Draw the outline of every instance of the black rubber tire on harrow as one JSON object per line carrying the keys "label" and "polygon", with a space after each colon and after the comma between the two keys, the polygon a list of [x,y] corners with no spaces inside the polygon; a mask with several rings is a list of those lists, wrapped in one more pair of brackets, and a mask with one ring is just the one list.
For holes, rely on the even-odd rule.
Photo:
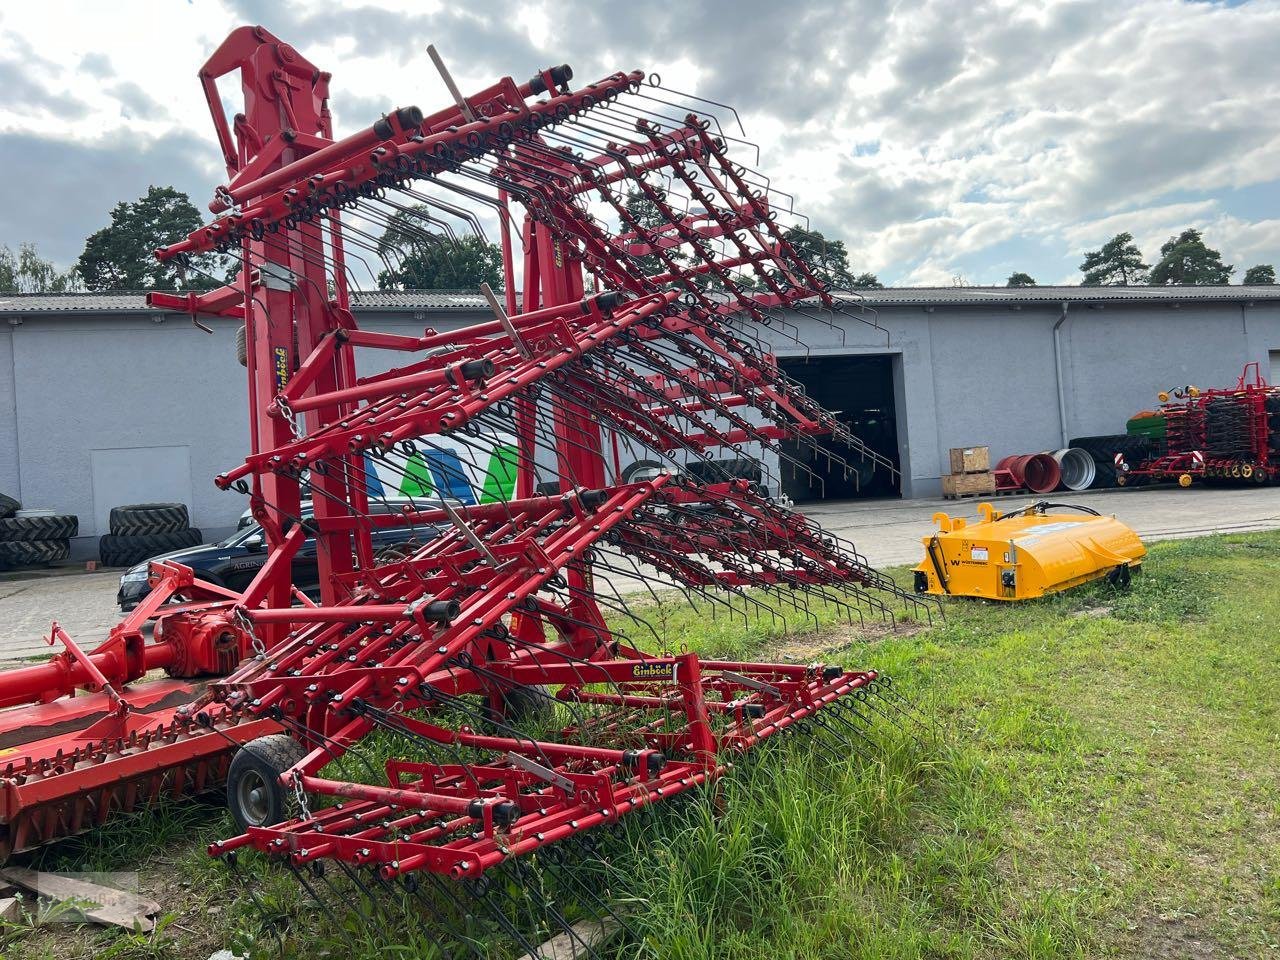
{"label": "black rubber tire on harrow", "polygon": [[68,559],[70,552],[69,541],[65,539],[32,540],[0,542],[0,568],[11,568],[40,566],[55,563]]}
{"label": "black rubber tire on harrow", "polygon": [[201,544],[203,538],[200,530],[195,527],[175,532],[121,536],[105,535],[99,539],[99,557],[105,566],[131,566],[161,554]]}
{"label": "black rubber tire on harrow", "polygon": [[503,705],[500,712],[495,713],[486,698],[481,708],[482,716],[482,725],[488,732],[502,736],[510,736],[510,728],[541,727],[552,719],[554,707],[554,696],[546,685],[512,687],[503,694]]}
{"label": "black rubber tire on harrow", "polygon": [[294,814],[293,793],[279,782],[280,775],[299,761],[305,754],[303,747],[287,734],[273,734],[249,741],[236,751],[229,767],[226,787],[227,806],[240,832],[251,826],[268,826],[282,822]]}
{"label": "black rubber tire on harrow", "polygon": [[665,469],[665,465],[659,461],[647,459],[643,459],[634,462],[622,470],[621,483],[626,484],[635,482],[638,474],[654,471],[660,471]]}
{"label": "black rubber tire on harrow", "polygon": [[8,518],[13,517],[17,510],[21,509],[21,503],[16,499],[0,492],[0,518]]}
{"label": "black rubber tire on harrow", "polygon": [[109,523],[111,535],[121,537],[182,532],[189,528],[190,522],[187,506],[181,503],[151,503],[115,507],[110,510]]}
{"label": "black rubber tire on harrow", "polygon": [[78,535],[78,517],[71,515],[0,518],[0,542],[43,540],[64,540]]}

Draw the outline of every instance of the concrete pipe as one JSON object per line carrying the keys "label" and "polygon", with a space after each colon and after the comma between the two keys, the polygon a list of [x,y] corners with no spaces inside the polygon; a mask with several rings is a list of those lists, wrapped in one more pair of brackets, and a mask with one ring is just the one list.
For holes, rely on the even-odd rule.
{"label": "concrete pipe", "polygon": [[1093,457],[1086,451],[1080,448],[1064,448],[1054,451],[1050,454],[1059,465],[1061,476],[1060,482],[1062,487],[1068,490],[1075,491],[1087,489],[1092,486],[1096,478],[1097,468]]}
{"label": "concrete pipe", "polygon": [[1006,470],[1010,472],[1016,485],[1027,489],[1035,493],[1050,493],[1056,489],[1061,479],[1061,470],[1057,461],[1049,454],[1008,455],[996,465],[996,470]]}

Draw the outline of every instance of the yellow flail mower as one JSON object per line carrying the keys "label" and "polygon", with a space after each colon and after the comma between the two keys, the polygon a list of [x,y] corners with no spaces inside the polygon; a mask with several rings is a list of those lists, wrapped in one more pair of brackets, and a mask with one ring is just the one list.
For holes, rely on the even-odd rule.
{"label": "yellow flail mower", "polygon": [[974,523],[939,512],[932,517],[939,531],[922,539],[926,554],[915,570],[915,592],[1008,601],[1036,598],[1105,577],[1118,586],[1127,586],[1133,573],[1139,570],[1146,549],[1134,531],[1113,516],[1105,516],[1087,507],[1041,501],[1004,515],[987,502],[978,505],[980,519]]}

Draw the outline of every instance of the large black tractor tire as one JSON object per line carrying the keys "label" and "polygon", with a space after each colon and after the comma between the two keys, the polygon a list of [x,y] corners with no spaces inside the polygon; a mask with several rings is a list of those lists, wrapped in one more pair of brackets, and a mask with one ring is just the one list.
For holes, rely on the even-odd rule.
{"label": "large black tractor tire", "polygon": [[1117,479],[1114,461],[1106,462],[1095,459],[1095,474],[1094,481],[1090,484],[1090,488],[1098,489],[1115,488]]}
{"label": "large black tractor tire", "polygon": [[227,805],[240,832],[252,826],[268,826],[280,823],[294,815],[294,792],[280,783],[280,775],[301,760],[305,753],[301,745],[287,734],[274,734],[255,739],[243,745],[232,758],[227,777]]}
{"label": "large black tractor tire", "polygon": [[1120,453],[1131,468],[1150,458],[1152,451],[1152,443],[1148,438],[1123,434],[1074,438],[1069,441],[1069,446],[1084,449],[1093,458],[1096,468],[1095,479],[1091,487],[1096,488],[1107,488],[1119,485],[1115,467],[1115,454]]}
{"label": "large black tractor tire", "polygon": [[0,518],[0,542],[43,540],[64,540],[76,536],[78,532],[78,517],[71,515],[20,517]]}
{"label": "large black tractor tire", "polygon": [[0,492],[0,518],[11,518],[21,507],[21,503],[16,499]]}
{"label": "large black tractor tire", "polygon": [[203,538],[200,529],[192,528],[175,532],[124,536],[106,535],[99,539],[99,556],[104,566],[131,566],[161,554],[201,544]]}
{"label": "large black tractor tire", "polygon": [[111,535],[121,537],[183,532],[189,528],[190,522],[187,507],[181,503],[151,503],[115,507],[110,511],[109,522]]}
{"label": "large black tractor tire", "polygon": [[68,559],[70,552],[68,539],[55,539],[53,540],[33,540],[0,542],[0,568],[13,568],[43,566]]}

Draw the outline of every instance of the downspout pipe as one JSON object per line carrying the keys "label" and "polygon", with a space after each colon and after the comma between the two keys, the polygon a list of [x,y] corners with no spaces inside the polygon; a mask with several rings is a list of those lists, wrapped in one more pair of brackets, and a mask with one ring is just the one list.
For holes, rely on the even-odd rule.
{"label": "downspout pipe", "polygon": [[1065,448],[1068,444],[1068,435],[1067,414],[1065,396],[1061,336],[1061,328],[1068,316],[1068,302],[1064,300],[1061,304],[1061,312],[1052,329],[1057,396],[1061,439],[1061,446]]}

